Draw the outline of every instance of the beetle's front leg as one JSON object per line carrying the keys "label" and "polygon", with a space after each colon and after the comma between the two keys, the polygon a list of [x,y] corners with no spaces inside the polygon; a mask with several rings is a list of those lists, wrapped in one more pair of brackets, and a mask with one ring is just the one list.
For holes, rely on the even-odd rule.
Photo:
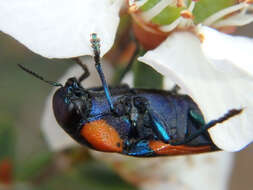
{"label": "beetle's front leg", "polygon": [[78,78],[78,82],[80,83],[84,80],[89,77],[90,73],[86,65],[82,63],[82,61],[78,58],[74,58],[74,61],[83,69],[84,73]]}

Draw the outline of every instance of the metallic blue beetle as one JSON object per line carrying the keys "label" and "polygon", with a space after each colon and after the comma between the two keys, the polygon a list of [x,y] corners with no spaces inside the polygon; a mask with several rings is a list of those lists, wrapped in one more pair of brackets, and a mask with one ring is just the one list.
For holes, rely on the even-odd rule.
{"label": "metallic blue beetle", "polygon": [[134,89],[124,85],[109,88],[105,80],[100,64],[99,40],[93,33],[91,42],[94,52],[94,58],[96,67],[102,82],[102,87],[92,88],[86,89],[80,85],[81,81],[88,77],[89,73],[85,65],[77,60],[79,65],[83,68],[84,74],[78,78],[69,78],[64,86],[58,83],[45,80],[44,78],[20,65],[22,69],[40,79],[54,86],[60,87],[55,93],[53,99],[53,108],[56,120],[63,129],[73,138],[79,143],[99,151],[120,153],[126,155],[140,157],[146,157],[190,154],[214,151],[219,149],[212,141],[207,131],[211,127],[241,113],[242,109],[232,109],[218,119],[205,124],[202,113],[195,102],[188,95],[180,95],[175,91]]}
{"label": "metallic blue beetle", "polygon": [[56,119],[61,127],[73,138],[78,142],[99,151],[112,152],[116,152],[132,156],[139,156],[144,157],[164,155],[176,155],[196,153],[213,151],[218,149],[212,142],[208,133],[207,129],[223,121],[240,113],[242,110],[231,110],[222,117],[205,125],[202,115],[198,107],[190,97],[186,95],[180,95],[169,92],[171,91],[154,90],[134,89],[124,86],[109,88],[114,106],[114,111],[111,110],[104,93],[103,88],[94,88],[86,89],[82,87],[76,78],[69,78],[64,87],[57,90],[53,98],[53,107]]}

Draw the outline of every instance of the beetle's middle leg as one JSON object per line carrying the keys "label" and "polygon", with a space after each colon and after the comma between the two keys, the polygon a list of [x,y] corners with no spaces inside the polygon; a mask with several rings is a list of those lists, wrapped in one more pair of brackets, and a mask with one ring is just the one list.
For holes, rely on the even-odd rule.
{"label": "beetle's middle leg", "polygon": [[146,125],[151,126],[158,139],[166,143],[168,143],[170,140],[170,136],[167,131],[166,129],[169,128],[169,127],[162,117],[154,110],[150,108],[150,105],[147,99],[142,97],[135,97],[134,100],[134,104],[137,108],[140,113],[146,114],[149,118],[148,122],[146,122]]}

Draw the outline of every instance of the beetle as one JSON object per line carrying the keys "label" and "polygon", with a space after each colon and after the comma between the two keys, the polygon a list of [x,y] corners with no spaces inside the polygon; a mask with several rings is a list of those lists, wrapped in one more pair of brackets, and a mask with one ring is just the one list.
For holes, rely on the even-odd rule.
{"label": "beetle", "polygon": [[215,125],[224,121],[241,113],[243,109],[234,109],[230,110],[221,117],[206,124],[203,116],[197,104],[187,95],[182,95],[174,91],[147,89],[139,89],[131,88],[126,85],[121,85],[117,87],[108,87],[103,74],[100,64],[99,48],[100,46],[97,38],[94,34],[91,41],[93,46],[95,64],[102,82],[102,86],[86,89],[80,83],[89,76],[89,71],[79,60],[78,64],[83,68],[84,72],[79,78],[73,77],[69,78],[64,85],[59,83],[46,80],[37,74],[20,65],[21,69],[50,84],[59,87],[53,97],[53,109],[56,120],[63,130],[79,143],[97,151],[121,153],[125,155],[139,157],[148,157],[191,154],[220,150],[212,141],[207,130]]}

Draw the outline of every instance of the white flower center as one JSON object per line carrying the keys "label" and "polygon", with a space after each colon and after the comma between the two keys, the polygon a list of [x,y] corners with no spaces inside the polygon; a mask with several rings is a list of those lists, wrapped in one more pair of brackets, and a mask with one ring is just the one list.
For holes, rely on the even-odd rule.
{"label": "white flower center", "polygon": [[[170,32],[176,28],[185,29],[191,27],[195,27],[193,11],[198,0],[191,0],[193,1],[185,0],[160,0],[157,4],[150,9],[146,11],[140,13],[139,16],[146,22],[150,22],[153,18],[161,13],[167,6],[176,7],[184,7],[185,9],[180,12],[180,16],[171,23],[167,25],[160,26],[159,29],[164,32]],[[200,23],[201,24],[217,28],[229,26],[239,26],[248,24],[253,21],[253,15],[248,12],[253,11],[253,5],[252,7],[253,0],[238,0],[238,3],[232,6],[223,9],[213,14]],[[141,6],[143,6],[148,0],[129,0],[130,12],[138,12]]]}

